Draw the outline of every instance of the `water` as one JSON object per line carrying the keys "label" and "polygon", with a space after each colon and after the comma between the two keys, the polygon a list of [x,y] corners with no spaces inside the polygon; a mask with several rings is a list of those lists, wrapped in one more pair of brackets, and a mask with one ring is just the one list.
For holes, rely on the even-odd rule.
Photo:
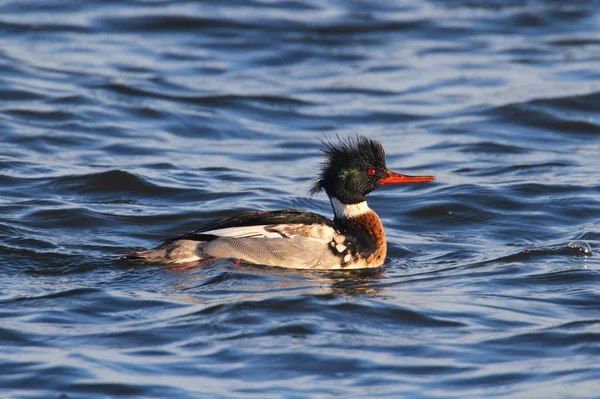
{"label": "water", "polygon": [[[128,1],[6,1],[0,5],[0,248],[0,396],[14,398],[305,398],[600,398],[600,261],[600,112],[600,3],[593,1],[402,1],[398,2],[240,1],[221,5],[214,2]],[[390,169],[411,174],[435,174],[437,182],[409,187],[382,188],[370,197],[369,205],[379,213],[387,229],[389,253],[383,270],[366,273],[306,272],[249,266],[237,267],[225,260],[179,272],[160,266],[137,266],[118,260],[119,254],[197,228],[205,222],[242,211],[293,207],[332,215],[325,196],[308,199],[306,193],[319,167],[318,138],[356,132],[384,142]]]}

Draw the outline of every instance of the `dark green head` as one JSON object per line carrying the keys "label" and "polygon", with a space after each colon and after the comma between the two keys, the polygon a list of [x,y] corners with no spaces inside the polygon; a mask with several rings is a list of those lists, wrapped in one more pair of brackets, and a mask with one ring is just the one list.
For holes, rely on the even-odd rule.
{"label": "dark green head", "polygon": [[421,182],[435,180],[433,176],[412,177],[393,173],[387,169],[384,150],[381,144],[364,136],[352,136],[344,140],[338,137],[336,142],[323,141],[322,151],[325,158],[320,176],[310,190],[310,195],[314,195],[324,188],[328,196],[336,198],[343,204],[356,204],[364,201],[367,194],[384,184]]}

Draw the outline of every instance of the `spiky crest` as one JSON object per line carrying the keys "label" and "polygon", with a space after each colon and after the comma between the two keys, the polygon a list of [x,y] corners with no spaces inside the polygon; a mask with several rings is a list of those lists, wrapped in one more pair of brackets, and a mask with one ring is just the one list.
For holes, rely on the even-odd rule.
{"label": "spiky crest", "polygon": [[335,140],[321,140],[322,146],[321,150],[325,158],[322,164],[321,172],[317,179],[309,191],[309,195],[313,196],[323,189],[328,190],[338,177],[339,173],[345,170],[351,170],[371,168],[386,170],[385,153],[382,145],[378,142],[364,136],[352,135],[345,139],[343,139],[336,135]]}

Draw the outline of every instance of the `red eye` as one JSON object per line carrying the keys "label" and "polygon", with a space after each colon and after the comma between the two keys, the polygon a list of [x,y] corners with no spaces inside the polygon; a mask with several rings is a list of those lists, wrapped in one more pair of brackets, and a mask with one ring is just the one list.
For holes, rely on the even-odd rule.
{"label": "red eye", "polygon": [[368,169],[367,173],[370,175],[374,175],[375,174],[375,170],[373,169]]}

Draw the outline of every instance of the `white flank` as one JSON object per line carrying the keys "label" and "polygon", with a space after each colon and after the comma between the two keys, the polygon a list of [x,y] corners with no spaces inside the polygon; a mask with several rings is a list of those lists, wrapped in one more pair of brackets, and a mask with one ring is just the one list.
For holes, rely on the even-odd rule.
{"label": "white flank", "polygon": [[356,217],[363,214],[372,211],[368,206],[366,201],[361,202],[356,204],[344,204],[340,202],[337,198],[332,197],[330,200],[333,208],[334,209],[334,213],[337,218],[351,218]]}
{"label": "white flank", "polygon": [[188,263],[197,261],[203,259],[196,255],[192,255],[186,258],[181,258],[174,261],[173,263],[179,264],[184,263]]}

